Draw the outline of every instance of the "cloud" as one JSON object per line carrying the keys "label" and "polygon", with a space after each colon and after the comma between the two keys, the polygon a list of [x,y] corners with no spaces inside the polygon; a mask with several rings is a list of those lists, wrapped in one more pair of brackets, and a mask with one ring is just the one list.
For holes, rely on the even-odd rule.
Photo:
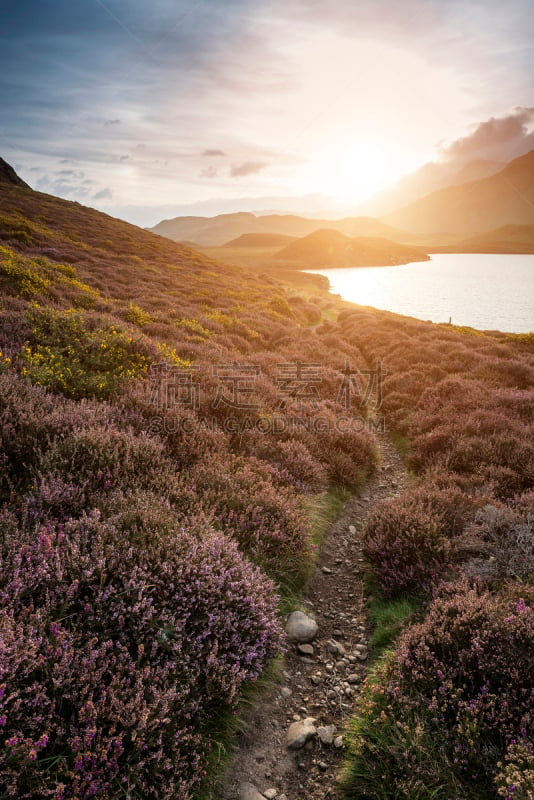
{"label": "cloud", "polygon": [[440,154],[442,159],[449,162],[456,162],[460,165],[476,159],[485,159],[506,162],[523,155],[530,150],[534,149],[534,108],[518,107],[505,117],[493,117],[477,125],[471,133],[454,141],[449,144],[440,146]]}
{"label": "cloud", "polygon": [[270,165],[266,162],[254,161],[248,161],[238,165],[231,166],[230,173],[230,177],[240,177],[257,174]]}
{"label": "cloud", "polygon": [[202,155],[205,157],[226,157],[227,154],[222,150],[218,149],[205,149]]}
{"label": "cloud", "polygon": [[209,166],[201,171],[200,175],[201,177],[206,178],[212,179],[218,176],[218,169],[213,166]]}
{"label": "cloud", "polygon": [[113,197],[112,191],[106,187],[93,195],[93,200],[111,200]]}
{"label": "cloud", "polygon": [[111,126],[116,125],[121,123],[121,120],[117,118],[118,119],[108,119],[104,121],[104,125],[107,126]]}

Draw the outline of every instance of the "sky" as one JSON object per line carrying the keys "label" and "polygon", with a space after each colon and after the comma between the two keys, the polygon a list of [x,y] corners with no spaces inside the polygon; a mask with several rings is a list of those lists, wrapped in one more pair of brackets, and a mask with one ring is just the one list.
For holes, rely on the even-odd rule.
{"label": "sky", "polygon": [[367,197],[428,161],[457,159],[459,165],[477,157],[504,160],[534,148],[534,17],[531,0],[285,0],[20,0],[16,3],[0,0],[0,154],[36,189],[87,204],[144,226],[178,214],[254,210],[348,213],[359,208]]}

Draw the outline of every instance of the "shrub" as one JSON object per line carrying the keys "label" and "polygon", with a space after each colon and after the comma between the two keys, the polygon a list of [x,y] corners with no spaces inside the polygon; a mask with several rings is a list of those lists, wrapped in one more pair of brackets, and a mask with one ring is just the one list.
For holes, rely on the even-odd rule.
{"label": "shrub", "polygon": [[4,247],[0,247],[0,275],[6,279],[15,292],[25,297],[46,294],[50,283],[49,279],[42,275],[37,265],[29,260]]}
{"label": "shrub", "polygon": [[117,329],[113,324],[95,320],[93,326],[89,325],[83,312],[72,309],[62,312],[37,306],[31,309],[29,313],[32,335],[30,343],[24,348],[21,355],[24,362],[23,374],[29,376],[33,383],[46,386],[76,400],[83,397],[107,398],[117,390],[124,380],[144,376],[150,363],[148,356],[140,351],[134,339],[125,332]]}
{"label": "shrub", "polygon": [[297,496],[291,489],[272,483],[272,469],[266,464],[250,459],[235,458],[223,464],[218,460],[198,464],[191,475],[206,512],[213,511],[217,525],[238,542],[241,549],[254,563],[262,567],[269,575],[285,585],[300,583],[310,568],[312,551],[307,517]]}
{"label": "shrub", "polygon": [[465,566],[466,573],[483,578],[495,585],[501,584],[506,580],[512,578],[534,583],[534,513],[520,513],[507,508],[488,504],[477,512],[474,522],[466,533],[474,540],[473,547],[476,551],[478,543],[481,554],[471,559]]}
{"label": "shrub", "polygon": [[202,778],[210,745],[206,726],[214,709],[232,704],[244,681],[253,680],[279,647],[281,634],[275,611],[276,596],[269,582],[241,558],[233,543],[206,527],[153,531],[150,542],[139,543],[94,514],[58,527],[49,526],[37,532],[17,529],[13,519],[4,514],[0,519],[1,574],[0,707],[2,746],[0,753],[0,782],[12,797],[125,798],[133,795],[160,799],[187,800]]}
{"label": "shrub", "polygon": [[249,437],[247,451],[256,457],[267,462],[277,470],[272,479],[282,485],[290,485],[298,492],[304,494],[312,494],[324,491],[327,487],[327,473],[325,467],[312,455],[304,444],[294,439],[282,440],[275,436],[269,438],[260,433],[255,437]]}
{"label": "shrub", "polygon": [[495,795],[495,784],[503,788],[502,762],[513,743],[521,744],[523,757],[530,747],[526,738],[534,705],[534,616],[532,591],[515,585],[505,597],[482,593],[463,585],[456,585],[433,603],[424,621],[408,629],[389,658],[367,684],[357,705],[358,716],[354,719],[345,780],[347,797],[389,800],[411,800],[461,798],[482,800]]}
{"label": "shrub", "polygon": [[363,551],[372,568],[374,576],[384,596],[390,598],[406,593],[418,594],[428,592],[431,586],[445,571],[449,562],[451,547],[450,542],[444,534],[440,518],[419,504],[402,501],[389,500],[377,505],[371,512],[362,533]]}

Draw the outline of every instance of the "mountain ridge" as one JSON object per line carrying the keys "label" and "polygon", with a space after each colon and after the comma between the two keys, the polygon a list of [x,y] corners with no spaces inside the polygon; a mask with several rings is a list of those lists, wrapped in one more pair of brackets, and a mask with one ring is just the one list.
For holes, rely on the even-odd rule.
{"label": "mountain ridge", "polygon": [[469,236],[483,233],[509,224],[534,225],[534,149],[511,161],[500,171],[486,178],[443,188],[380,218],[387,224],[403,228],[420,235],[450,232]]}
{"label": "mountain ridge", "polygon": [[234,214],[223,214],[212,217],[178,217],[160,222],[148,230],[176,241],[188,240],[204,246],[222,246],[244,234],[271,233],[301,237],[325,228],[337,230],[348,236],[380,236],[397,241],[411,241],[414,237],[404,231],[399,231],[379,220],[369,217],[346,217],[339,220],[328,220],[289,215],[276,214],[257,216],[249,212],[239,212]]}

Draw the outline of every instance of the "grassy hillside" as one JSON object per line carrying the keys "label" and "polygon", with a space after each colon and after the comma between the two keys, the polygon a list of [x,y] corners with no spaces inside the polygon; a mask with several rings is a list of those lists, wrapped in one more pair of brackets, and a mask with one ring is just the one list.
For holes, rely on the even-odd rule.
{"label": "grassy hillside", "polygon": [[505,225],[534,225],[534,150],[506,165],[501,171],[486,178],[442,189],[383,217],[383,221],[390,225],[395,226],[420,234],[444,233],[449,232],[470,235],[480,234]]}

